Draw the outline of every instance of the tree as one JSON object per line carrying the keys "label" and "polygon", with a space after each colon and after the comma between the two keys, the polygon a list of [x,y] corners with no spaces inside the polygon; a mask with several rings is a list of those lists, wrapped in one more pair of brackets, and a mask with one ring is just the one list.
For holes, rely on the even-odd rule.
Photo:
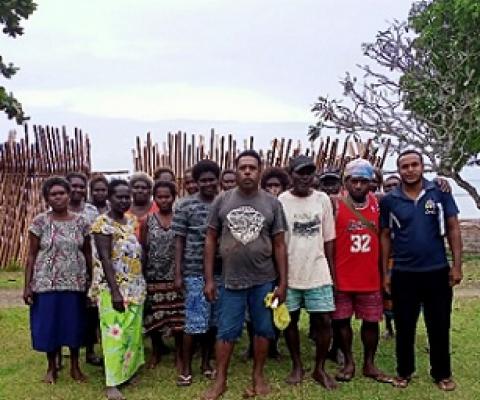
{"label": "tree", "polygon": [[463,166],[477,164],[480,151],[480,43],[477,39],[480,34],[480,3],[476,0],[436,0],[417,2],[413,5],[407,22],[394,21],[387,30],[378,32],[375,42],[362,45],[363,52],[376,66],[363,65],[359,67],[364,73],[364,81],[360,82],[348,72],[341,81],[347,103],[323,96],[319,97],[312,110],[318,119],[315,126],[310,127],[309,135],[312,140],[320,135],[323,129],[331,129],[356,135],[371,134],[379,144],[391,138],[396,152],[413,145],[426,156],[432,170],[441,175],[452,178],[457,184],[468,192],[480,210],[480,194],[472,184],[461,177]]}
{"label": "tree", "polygon": [[[3,33],[13,38],[23,34],[23,29],[20,24],[23,19],[27,19],[37,7],[33,0],[2,0],[0,3],[0,23],[3,27]],[[15,119],[19,125],[27,119],[24,113],[21,103],[14,97],[12,93],[8,93],[4,86],[0,86],[0,111],[4,111],[7,115],[9,119]],[[11,63],[5,63],[0,54],[0,75],[9,80],[19,69]]]}

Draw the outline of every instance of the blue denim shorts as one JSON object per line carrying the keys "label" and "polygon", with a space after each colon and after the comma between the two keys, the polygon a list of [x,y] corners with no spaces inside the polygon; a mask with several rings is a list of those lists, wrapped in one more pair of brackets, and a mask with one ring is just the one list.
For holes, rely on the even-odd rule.
{"label": "blue denim shorts", "polygon": [[[184,332],[190,335],[206,333],[211,327],[216,327],[218,323],[219,303],[220,299],[213,303],[208,302],[203,292],[205,284],[204,277],[200,275],[198,276],[185,276],[183,280],[185,289],[184,295],[185,301],[185,325]],[[217,287],[217,291],[220,295],[222,292],[222,286],[220,277],[215,277],[215,282]]]}
{"label": "blue denim shorts", "polygon": [[254,335],[267,338],[274,338],[275,334],[271,309],[266,307],[264,301],[266,294],[272,291],[274,287],[274,281],[244,289],[235,290],[224,288],[223,290],[220,305],[217,339],[222,341],[231,342],[238,340],[241,337],[245,318],[246,309],[248,308],[253,328]]}
{"label": "blue denim shorts", "polygon": [[303,289],[287,288],[287,294],[286,305],[290,313],[298,310],[303,307],[308,312],[331,312],[335,310],[333,290],[331,285],[325,285],[320,287],[309,289]]}

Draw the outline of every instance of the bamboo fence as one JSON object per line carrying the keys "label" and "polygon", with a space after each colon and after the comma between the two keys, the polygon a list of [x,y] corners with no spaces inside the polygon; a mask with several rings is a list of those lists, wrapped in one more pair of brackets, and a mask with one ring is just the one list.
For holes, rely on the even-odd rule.
{"label": "bamboo fence", "polygon": [[12,262],[17,262],[21,265],[25,265],[28,254],[28,229],[34,216],[46,208],[41,193],[41,188],[45,179],[53,175],[64,175],[71,171],[80,171],[89,174],[91,169],[90,146],[88,136],[83,134],[80,129],[75,128],[72,138],[68,136],[65,126],[61,129],[51,127],[33,126],[33,132],[29,132],[29,127],[25,124],[23,137],[17,140],[15,132],[10,133],[8,140],[0,145],[0,269]]}
{"label": "bamboo fence", "polygon": [[[146,139],[143,143],[140,137],[136,136],[136,147],[132,150],[134,171],[141,171],[153,176],[157,169],[163,167],[169,168],[174,172],[180,193],[183,194],[183,184],[185,172],[202,159],[210,159],[218,163],[221,169],[233,168],[236,156],[243,150],[255,148],[253,135],[239,143],[232,134],[224,135],[219,135],[212,129],[209,136],[190,134],[180,131],[176,133],[168,133],[164,142],[160,144],[153,142],[151,132],[147,133]],[[309,156],[313,159],[319,172],[329,168],[337,168],[342,172],[346,164],[352,159],[361,157],[367,159],[377,168],[382,169],[390,146],[390,141],[381,147],[375,145],[371,139],[364,142],[355,137],[348,136],[342,143],[339,138],[333,139],[329,137],[323,138],[316,143],[311,141],[309,146],[302,148],[302,142],[284,138],[274,138],[271,142],[271,147],[267,149],[257,149],[262,159],[262,168],[271,166],[286,167],[292,157],[302,154]]]}

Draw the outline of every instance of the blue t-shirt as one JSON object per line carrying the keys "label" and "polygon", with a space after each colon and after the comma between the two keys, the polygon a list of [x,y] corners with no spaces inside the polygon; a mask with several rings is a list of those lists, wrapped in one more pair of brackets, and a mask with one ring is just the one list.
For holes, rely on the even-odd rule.
{"label": "blue t-shirt", "polygon": [[394,265],[392,269],[406,271],[430,271],[443,268],[448,266],[444,239],[447,232],[447,219],[458,214],[458,209],[451,193],[443,193],[433,182],[423,179],[423,190],[416,201],[407,197],[400,186],[389,193],[380,201],[380,222],[381,228],[389,228],[391,233]]}

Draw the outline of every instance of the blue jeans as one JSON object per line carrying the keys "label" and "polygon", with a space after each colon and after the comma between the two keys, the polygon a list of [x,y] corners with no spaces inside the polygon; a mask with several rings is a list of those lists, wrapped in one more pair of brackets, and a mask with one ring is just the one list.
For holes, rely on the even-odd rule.
{"label": "blue jeans", "polygon": [[274,281],[259,285],[250,288],[235,290],[224,288],[222,294],[219,316],[217,339],[222,341],[231,342],[238,340],[241,336],[245,319],[245,314],[247,306],[250,314],[254,335],[266,338],[274,338],[275,334],[272,317],[271,309],[266,307],[264,301],[266,295],[274,289]]}

